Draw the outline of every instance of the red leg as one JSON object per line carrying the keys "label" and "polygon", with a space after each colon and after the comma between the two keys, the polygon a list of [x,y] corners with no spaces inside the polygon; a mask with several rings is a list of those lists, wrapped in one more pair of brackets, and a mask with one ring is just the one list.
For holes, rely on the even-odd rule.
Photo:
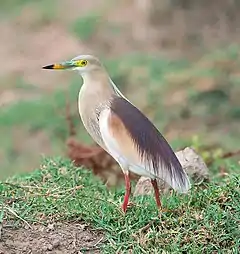
{"label": "red leg", "polygon": [[126,173],[124,173],[125,181],[125,190],[126,188],[124,199],[122,206],[122,209],[125,214],[127,207],[129,199],[129,198],[131,191],[131,185],[129,176],[128,172]]}
{"label": "red leg", "polygon": [[160,195],[158,185],[156,179],[151,179],[151,182],[154,189],[155,199],[156,199],[156,203],[159,209],[162,209],[162,207],[160,199]]}

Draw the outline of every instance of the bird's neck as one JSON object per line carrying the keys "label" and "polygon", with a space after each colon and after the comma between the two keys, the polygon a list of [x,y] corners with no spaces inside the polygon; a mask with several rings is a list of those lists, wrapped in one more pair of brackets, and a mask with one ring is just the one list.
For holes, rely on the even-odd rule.
{"label": "bird's neck", "polygon": [[122,96],[121,92],[119,90],[115,84],[113,82],[105,70],[95,70],[88,73],[83,73],[82,75],[83,81],[83,85],[81,89],[82,91],[92,95],[96,94],[95,95],[99,98],[106,99],[114,95]]}
{"label": "bird's neck", "polygon": [[99,105],[103,105],[107,104],[116,93],[110,81],[110,79],[108,75],[103,71],[94,70],[85,74],[82,74],[83,82],[83,84],[80,90],[79,95],[79,108],[80,114],[84,117],[88,116],[89,117],[92,113],[90,112],[95,112]]}

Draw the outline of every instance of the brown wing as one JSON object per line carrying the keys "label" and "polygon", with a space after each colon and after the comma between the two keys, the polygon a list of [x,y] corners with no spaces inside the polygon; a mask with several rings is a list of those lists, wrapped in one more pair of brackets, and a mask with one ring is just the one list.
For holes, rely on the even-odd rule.
{"label": "brown wing", "polygon": [[114,142],[117,142],[118,147],[123,155],[138,166],[143,167],[153,175],[164,180],[173,187],[173,188],[182,192],[186,192],[190,188],[190,184],[188,178],[171,147],[161,134],[145,115],[128,101],[121,97],[114,97],[109,108],[111,112],[108,118],[108,127],[114,139]]}

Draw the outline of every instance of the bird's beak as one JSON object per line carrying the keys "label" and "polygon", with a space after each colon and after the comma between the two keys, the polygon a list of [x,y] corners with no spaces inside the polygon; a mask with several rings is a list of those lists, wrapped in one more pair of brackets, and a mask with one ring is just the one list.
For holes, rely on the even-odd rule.
{"label": "bird's beak", "polygon": [[42,69],[46,69],[61,70],[70,69],[75,67],[74,63],[70,61],[65,61],[67,62],[63,62],[58,64],[53,64],[47,65],[42,67]]}

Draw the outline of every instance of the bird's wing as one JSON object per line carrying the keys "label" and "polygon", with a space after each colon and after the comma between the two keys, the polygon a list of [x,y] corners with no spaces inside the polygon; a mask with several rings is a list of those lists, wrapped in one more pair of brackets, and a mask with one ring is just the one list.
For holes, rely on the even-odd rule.
{"label": "bird's wing", "polygon": [[190,187],[190,184],[187,176],[173,151],[165,139],[155,127],[141,111],[139,110],[125,99],[120,97],[114,97],[111,102],[110,107],[101,112],[99,118],[99,124],[101,135],[109,153],[119,162],[126,163],[126,166],[132,166],[140,170],[150,173],[149,175],[154,176],[163,180],[169,184],[174,189],[180,192],[187,192]]}

